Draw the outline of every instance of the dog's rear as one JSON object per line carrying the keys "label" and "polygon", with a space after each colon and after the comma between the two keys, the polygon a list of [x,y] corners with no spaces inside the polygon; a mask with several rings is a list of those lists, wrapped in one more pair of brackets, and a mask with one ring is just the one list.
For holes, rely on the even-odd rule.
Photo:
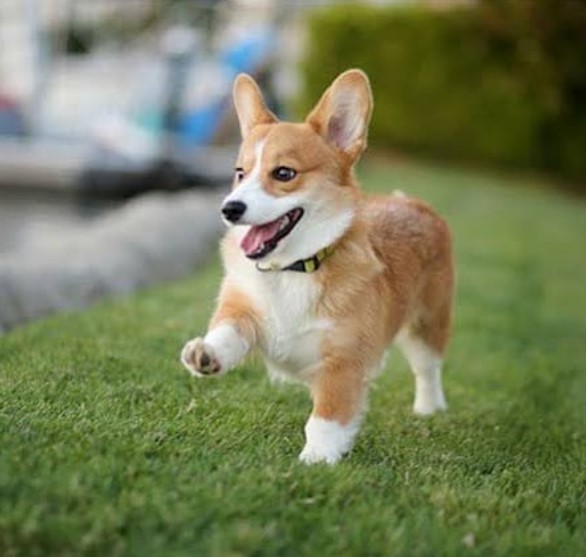
{"label": "dog's rear", "polygon": [[353,166],[365,147],[372,102],[368,80],[362,72],[353,69],[341,75],[325,93],[304,124],[282,124],[266,109],[259,90],[250,78],[242,75],[235,84],[235,101],[244,141],[238,159],[234,189],[221,208],[225,218],[232,225],[222,245],[226,272],[217,308],[206,336],[187,343],[182,354],[182,362],[196,377],[226,373],[252,349],[259,348],[271,373],[302,380],[310,388],[315,407],[306,426],[306,444],[300,458],[305,462],[335,462],[351,448],[365,409],[369,380],[376,374],[388,346],[396,340],[411,365],[416,380],[415,412],[426,415],[446,407],[441,384],[441,364],[449,335],[453,288],[453,267],[450,235],[447,225],[426,205],[399,192],[393,196],[363,198],[353,174]]}
{"label": "dog's rear", "polygon": [[422,201],[402,196],[391,197],[370,199],[367,208],[371,230],[370,239],[376,252],[385,265],[384,280],[395,301],[391,317],[391,334],[409,362],[415,375],[416,387],[414,409],[417,414],[428,414],[447,408],[441,385],[441,364],[450,334],[452,306],[454,287],[454,273],[451,235],[448,225]]}

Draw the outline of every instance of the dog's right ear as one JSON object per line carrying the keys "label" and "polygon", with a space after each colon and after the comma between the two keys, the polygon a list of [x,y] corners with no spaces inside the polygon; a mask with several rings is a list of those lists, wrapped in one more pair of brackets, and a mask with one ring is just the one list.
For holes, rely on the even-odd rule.
{"label": "dog's right ear", "polygon": [[233,93],[234,103],[240,126],[241,134],[244,139],[256,125],[274,123],[278,121],[275,115],[266,107],[261,91],[253,78],[246,74],[239,74],[234,82]]}

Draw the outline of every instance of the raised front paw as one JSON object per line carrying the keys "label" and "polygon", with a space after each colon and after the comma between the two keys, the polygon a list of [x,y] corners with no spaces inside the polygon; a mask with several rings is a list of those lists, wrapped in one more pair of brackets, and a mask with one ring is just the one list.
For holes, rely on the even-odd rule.
{"label": "raised front paw", "polygon": [[221,366],[215,354],[213,349],[210,345],[205,343],[203,339],[198,337],[186,343],[181,354],[181,362],[193,376],[200,377],[215,375],[221,373]]}

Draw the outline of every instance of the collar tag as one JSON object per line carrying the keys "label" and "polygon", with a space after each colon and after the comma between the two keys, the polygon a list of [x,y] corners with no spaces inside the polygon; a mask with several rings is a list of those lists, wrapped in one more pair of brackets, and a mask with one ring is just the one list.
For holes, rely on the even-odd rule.
{"label": "collar tag", "polygon": [[261,266],[261,265],[258,261],[255,266],[258,271],[262,272],[266,272],[277,271],[282,270],[282,268],[278,263],[274,262],[269,262],[266,267]]}
{"label": "collar tag", "polygon": [[312,273],[318,270],[322,263],[334,250],[334,246],[327,246],[319,251],[310,258],[298,260],[285,267],[282,267],[278,264],[274,262],[269,262],[266,266],[262,266],[258,261],[256,264],[256,269],[261,272],[284,271],[292,271],[308,273]]}

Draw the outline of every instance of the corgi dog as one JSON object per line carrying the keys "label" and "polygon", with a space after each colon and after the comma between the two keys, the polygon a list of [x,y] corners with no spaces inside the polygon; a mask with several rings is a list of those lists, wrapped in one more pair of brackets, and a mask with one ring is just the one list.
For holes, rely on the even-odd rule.
{"label": "corgi dog", "polygon": [[305,463],[336,463],[351,449],[366,410],[368,385],[384,365],[385,350],[394,342],[400,347],[412,369],[415,381],[414,413],[425,415],[447,409],[441,382],[442,361],[450,331],[454,278],[451,238],[448,226],[427,204],[400,193],[386,196],[363,196],[352,171],[365,147],[373,103],[368,77],[361,71],[353,68],[337,77],[302,124],[281,122],[266,106],[258,86],[252,78],[242,73],[235,80],[233,94],[242,137],[232,191],[224,200],[220,211],[229,228],[221,244],[225,272],[216,308],[205,336],[189,341],[182,350],[181,361],[195,378],[225,375],[254,349],[259,349],[271,377],[299,380],[309,387],[314,407],[305,427],[305,445],[298,458]]}

